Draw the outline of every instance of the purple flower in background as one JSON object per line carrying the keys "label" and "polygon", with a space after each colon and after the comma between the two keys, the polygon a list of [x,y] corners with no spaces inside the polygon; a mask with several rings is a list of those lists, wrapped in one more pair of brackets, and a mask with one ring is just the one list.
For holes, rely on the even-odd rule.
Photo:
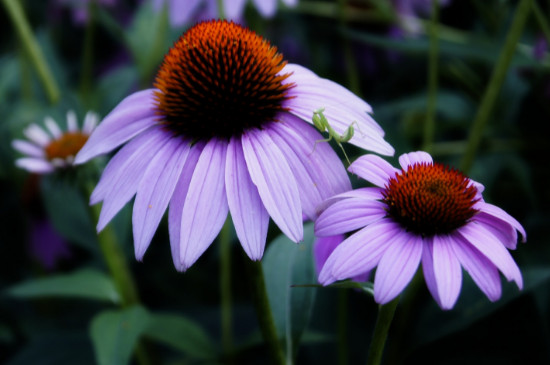
{"label": "purple flower in background", "polygon": [[[155,10],[160,11],[163,6],[167,5],[169,10],[170,23],[174,26],[180,26],[185,24],[219,17],[218,4],[218,0],[153,0],[153,6]],[[223,0],[223,12],[226,18],[231,20],[240,21],[242,17],[247,0]],[[264,17],[268,18],[274,16],[276,12],[278,0],[252,0],[252,2],[260,14]],[[288,6],[295,6],[299,0],[281,0]]]}
{"label": "purple flower in background", "polygon": [[45,124],[47,131],[35,124],[32,124],[23,131],[24,135],[30,140],[13,140],[12,147],[27,156],[16,160],[15,164],[19,167],[35,173],[49,173],[58,168],[65,168],[71,166],[77,153],[85,143],[97,124],[98,120],[98,115],[92,112],[87,112],[81,131],[78,127],[76,114],[72,110],[67,112],[67,131],[62,131],[56,122],[50,117],[45,117]]}
{"label": "purple flower in background", "polygon": [[526,235],[524,229],[516,220],[501,209],[484,201],[482,197],[483,186],[455,170],[434,162],[427,152],[414,152],[400,156],[399,160],[402,170],[397,170],[380,157],[373,155],[362,156],[349,167],[349,171],[377,186],[350,191],[331,198],[327,203],[328,207],[319,216],[315,225],[316,236],[330,236],[358,230],[340,244],[327,260],[319,276],[319,281],[325,286],[337,280],[347,279],[377,267],[374,282],[375,301],[382,304],[389,302],[403,290],[412,278],[421,261],[426,282],[432,295],[442,309],[451,309],[457,300],[462,284],[462,267],[467,271],[478,286],[492,302],[501,297],[500,270],[508,281],[515,281],[520,290],[523,284],[520,271],[507,249],[516,249],[518,230],[525,241]]}
{"label": "purple flower in background", "polygon": [[548,50],[548,43],[544,35],[538,35],[536,39],[535,44],[533,48],[533,55],[536,59],[540,61],[543,60]]}
{"label": "purple flower in background", "polygon": [[335,130],[341,134],[354,120],[360,132],[350,142],[360,147],[389,155],[393,154],[393,149],[383,138],[383,130],[369,115],[370,106],[342,86],[318,76],[301,66],[286,63],[275,47],[253,32],[234,23],[223,21],[210,21],[197,24],[184,33],[165,57],[156,79],[156,88],[137,92],[124,99],[101,123],[75,159],[78,164],[112,150],[129,141],[110,161],[91,197],[92,204],[104,201],[97,228],[101,230],[134,195],[133,229],[136,258],[141,260],[167,207],[172,254],[175,266],[180,271],[186,270],[197,260],[217,236],[230,212],[239,240],[251,260],[259,260],[263,254],[270,217],[289,238],[296,242],[303,239],[302,213],[311,219],[317,216],[316,206],[326,198],[351,188],[348,176],[340,160],[328,144],[319,142],[323,137],[311,124],[314,110],[322,107]]}
{"label": "purple flower in background", "polygon": [[54,229],[50,222],[45,219],[39,219],[35,218],[32,222],[30,242],[30,251],[32,255],[46,270],[50,271],[54,269],[59,261],[71,257],[71,252],[67,243]]}

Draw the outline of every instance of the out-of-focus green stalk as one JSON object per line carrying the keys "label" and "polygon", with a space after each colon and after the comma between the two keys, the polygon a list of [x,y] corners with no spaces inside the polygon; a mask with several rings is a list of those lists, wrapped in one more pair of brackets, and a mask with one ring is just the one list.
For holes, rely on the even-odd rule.
{"label": "out-of-focus green stalk", "polygon": [[40,48],[32,32],[19,1],[15,0],[2,0],[7,12],[10,17],[24,47],[32,63],[38,74],[40,80],[44,88],[49,101],[53,104],[59,100],[60,96],[59,88]]}
{"label": "out-of-focus green stalk", "polygon": [[82,64],[80,84],[80,94],[85,104],[89,107],[89,95],[91,87],[92,75],[93,69],[94,49],[93,45],[97,18],[97,7],[96,0],[91,0],[88,5],[88,19],[85,30],[83,51],[82,58]]}
{"label": "out-of-focus green stalk", "polygon": [[521,0],[516,9],[512,23],[499,57],[493,71],[491,78],[487,87],[476,115],[468,138],[468,144],[460,166],[461,170],[466,174],[471,168],[478,148],[482,138],[485,127],[488,121],[497,97],[504,80],[515,51],[516,46],[522,33],[523,28],[529,13],[532,8],[532,0]]}
{"label": "out-of-focus green stalk", "polygon": [[217,0],[218,11],[218,15],[219,19],[225,19],[224,4],[223,0]]}
{"label": "out-of-focus green stalk", "polygon": [[387,304],[379,306],[379,310],[372,339],[369,350],[367,361],[367,365],[379,365],[381,362],[384,349],[389,331],[394,315],[396,309],[399,302],[399,296]]}
{"label": "out-of-focus green stalk", "polygon": [[550,26],[547,20],[543,11],[538,4],[537,1],[532,1],[533,11],[533,12],[539,25],[549,45],[550,43]]}
{"label": "out-of-focus green stalk", "polygon": [[245,259],[248,270],[248,277],[250,281],[250,285],[254,304],[261,332],[266,343],[271,353],[272,361],[273,365],[286,365],[285,355],[278,337],[266,289],[264,275],[262,265],[260,261],[253,261],[245,257]]}
{"label": "out-of-focus green stalk", "polygon": [[348,297],[348,289],[338,289],[337,306],[337,326],[338,340],[337,344],[338,358],[338,365],[347,365],[349,362],[349,350],[348,352],[349,345],[347,333],[348,329],[347,323],[348,317],[347,313]]}
{"label": "out-of-focus green stalk", "polygon": [[345,65],[347,76],[347,84],[351,91],[357,95],[361,94],[360,88],[359,77],[357,66],[349,38],[344,35],[343,32],[346,26],[347,19],[346,18],[346,8],[347,0],[339,0],[338,4],[339,24],[342,32],[341,38],[344,55]]}
{"label": "out-of-focus green stalk", "polygon": [[21,47],[18,47],[18,52],[19,63],[21,78],[21,92],[23,100],[30,101],[32,98],[32,90],[31,69],[29,63],[29,58],[26,50]]}
{"label": "out-of-focus green stalk", "polygon": [[225,354],[230,358],[233,351],[232,317],[232,306],[231,283],[231,221],[228,217],[219,236],[220,254],[220,285],[221,307],[221,326],[222,346]]}
{"label": "out-of-focus green stalk", "polygon": [[431,152],[432,145],[434,141],[435,129],[435,121],[437,100],[438,78],[438,65],[439,43],[438,31],[439,15],[439,0],[432,0],[432,10],[429,30],[430,42],[428,62],[428,94],[426,116],[424,127],[423,146],[423,151]]}

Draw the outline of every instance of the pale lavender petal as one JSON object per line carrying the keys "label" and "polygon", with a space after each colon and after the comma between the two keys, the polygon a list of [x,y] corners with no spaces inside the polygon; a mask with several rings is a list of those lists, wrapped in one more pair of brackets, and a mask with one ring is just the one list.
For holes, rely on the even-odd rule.
{"label": "pale lavender petal", "polygon": [[192,176],[205,143],[199,142],[192,146],[190,150],[179,178],[174,192],[170,201],[168,220],[170,240],[171,249],[174,265],[178,271],[184,271],[185,267],[181,264],[180,257],[180,236],[183,208]]}
{"label": "pale lavender petal", "polygon": [[85,162],[92,158],[112,150],[137,135],[144,130],[153,126],[158,118],[155,114],[154,101],[154,89],[147,89],[133,94],[121,101],[115,109],[105,117],[101,124],[97,127],[83,147],[76,156],[75,163],[80,164]]}
{"label": "pale lavender petal", "polygon": [[315,222],[315,234],[320,237],[331,236],[353,231],[366,226],[381,219],[386,216],[385,204],[376,200],[367,200],[355,198],[351,198],[338,201],[323,211]]}
{"label": "pale lavender petal", "polygon": [[344,235],[333,235],[335,236],[320,237],[316,238],[314,243],[313,250],[315,266],[317,274],[318,276],[328,258],[340,243],[345,239]]}
{"label": "pale lavender petal", "polygon": [[283,154],[266,132],[257,130],[251,130],[242,135],[243,150],[249,172],[253,182],[257,187],[264,206],[274,221],[285,235],[294,241],[299,243],[303,238],[302,211],[299,193],[295,178]]}
{"label": "pale lavender petal", "polygon": [[72,110],[69,110],[66,115],[67,123],[67,130],[70,132],[74,132],[78,131],[78,126],[76,113]]}
{"label": "pale lavender petal", "polygon": [[409,167],[415,164],[419,164],[423,163],[428,164],[433,164],[433,160],[430,154],[426,152],[422,151],[418,151],[414,152],[403,154],[399,157],[399,161],[400,165],[404,171],[407,171]]}
{"label": "pale lavender petal", "polygon": [[239,19],[241,16],[243,12],[245,3],[245,0],[224,0],[223,5],[224,3],[224,8],[225,16],[229,19]]}
{"label": "pale lavender petal", "polygon": [[460,263],[455,254],[452,248],[454,241],[447,235],[436,235],[433,239],[433,267],[435,279],[437,286],[438,297],[440,301],[439,303],[442,309],[451,309],[455,304],[461,289],[462,281],[462,273]]}
{"label": "pale lavender petal", "polygon": [[389,182],[390,178],[394,178],[399,171],[386,161],[377,155],[367,154],[360,157],[349,166],[348,171],[355,174],[379,187],[384,187]]}
{"label": "pale lavender petal", "polygon": [[377,303],[382,304],[387,303],[399,295],[408,284],[414,275],[419,265],[422,254],[423,246],[423,242],[421,237],[407,232],[402,229],[394,234],[386,243],[387,247],[377,266],[374,282],[374,298]]}
{"label": "pale lavender petal", "polygon": [[137,148],[133,154],[128,156],[128,160],[116,159],[113,158],[109,164],[111,169],[115,170],[117,174],[102,176],[96,188],[105,191],[102,208],[96,230],[101,231],[105,226],[134,195],[144,174],[149,163],[164,144],[171,138],[170,134],[158,128],[154,128],[147,132],[151,142],[158,142],[156,143],[148,143],[141,146],[143,148]]}
{"label": "pale lavender petal", "polygon": [[39,146],[43,147],[49,144],[51,140],[51,137],[41,128],[38,125],[34,124],[30,124],[23,132],[23,134],[30,140]]}
{"label": "pale lavender petal", "polygon": [[227,155],[225,180],[228,205],[237,235],[242,246],[251,260],[259,260],[263,256],[266,240],[269,221],[269,215],[265,208],[259,195],[258,190],[251,180],[243,153],[242,144],[239,138],[232,138],[229,144]]}
{"label": "pale lavender petal", "polygon": [[433,297],[440,307],[442,307],[441,301],[438,290],[437,283],[435,278],[433,258],[433,237],[424,238],[424,248],[422,252],[422,267],[425,281],[429,290]]}
{"label": "pale lavender petal", "polygon": [[319,275],[319,280],[323,285],[327,285],[335,281],[350,278],[370,270],[376,266],[385,251],[389,246],[390,240],[404,230],[399,225],[389,219],[385,219],[372,224],[353,234],[341,243],[328,258]]}
{"label": "pale lavender petal", "polygon": [[54,138],[55,139],[57,139],[61,137],[63,133],[58,125],[52,118],[48,116],[44,120],[46,126],[51,134]]}
{"label": "pale lavender petal", "polygon": [[293,7],[297,5],[298,1],[299,0],[283,0],[284,3],[288,6]]}
{"label": "pale lavender petal", "polygon": [[521,224],[514,218],[500,208],[494,205],[481,201],[477,203],[472,207],[486,213],[499,219],[511,225],[518,231],[519,231],[522,236],[522,242],[526,241],[527,236],[525,231]]}
{"label": "pale lavender petal", "polygon": [[515,281],[519,289],[523,288],[523,283],[521,273],[517,265],[508,251],[505,247],[490,231],[486,229],[484,225],[477,223],[473,221],[458,229],[456,233],[463,237],[474,247],[484,255],[501,271],[508,281]]}
{"label": "pale lavender petal", "polygon": [[12,141],[12,147],[19,152],[28,156],[39,158],[44,158],[45,156],[44,150],[34,144],[28,142],[24,140],[16,140]]}
{"label": "pale lavender petal", "polygon": [[170,18],[170,22],[172,26],[180,26],[190,21],[193,13],[202,0],[184,0],[186,1],[178,0],[170,0],[170,6],[168,10]]}
{"label": "pale lavender petal", "polygon": [[337,194],[351,189],[351,184],[342,162],[328,144],[321,144],[315,145],[316,141],[324,139],[312,126],[295,117],[286,114],[283,122],[274,123],[266,130],[285,157],[296,179],[298,187],[303,211],[309,219],[314,220],[318,213],[316,209],[318,205],[328,198]]}
{"label": "pale lavender petal", "polygon": [[259,12],[263,17],[267,17],[269,18],[275,15],[277,5],[276,0],[253,0],[254,3]]}
{"label": "pale lavender petal", "polygon": [[26,170],[30,172],[39,173],[48,173],[54,171],[54,166],[46,160],[37,158],[20,158],[15,161],[15,165]]}
{"label": "pale lavender petal", "polygon": [[86,113],[82,130],[85,134],[90,135],[97,125],[99,120],[99,115],[95,113],[90,111],[90,112]]}
{"label": "pale lavender petal", "polygon": [[133,208],[133,216],[132,221],[136,259],[141,261],[147,249],[162,218],[174,191],[189,152],[190,146],[190,142],[177,138],[172,138],[166,142],[162,148],[154,157],[148,165],[144,175],[140,182],[137,192]]}
{"label": "pale lavender petal", "polygon": [[184,270],[188,269],[202,254],[209,246],[218,234],[227,218],[228,208],[225,186],[225,173],[226,155],[228,142],[211,139],[204,148],[198,161],[191,180],[182,212],[182,219],[180,231],[180,263]]}
{"label": "pale lavender petal", "polygon": [[492,234],[496,236],[501,243],[508,249],[516,249],[517,243],[517,232],[515,228],[509,223],[482,211],[475,215],[474,220],[484,225]]}
{"label": "pale lavender petal", "polygon": [[366,188],[360,188],[343,193],[335,195],[326,200],[320,205],[316,208],[319,214],[331,205],[340,200],[350,198],[356,198],[366,200],[383,200],[383,194],[382,196],[383,188],[373,187],[368,187]]}
{"label": "pale lavender petal", "polygon": [[459,235],[453,235],[454,244],[452,246],[454,253],[464,268],[469,274],[477,285],[482,291],[491,301],[495,301],[499,299],[501,295],[501,288],[500,277],[497,269],[493,263],[463,238]]}

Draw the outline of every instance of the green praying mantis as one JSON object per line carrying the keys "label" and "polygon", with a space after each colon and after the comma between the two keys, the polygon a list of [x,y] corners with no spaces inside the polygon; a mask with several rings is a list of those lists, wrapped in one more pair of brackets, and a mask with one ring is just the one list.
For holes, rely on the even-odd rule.
{"label": "green praying mantis", "polygon": [[356,121],[352,122],[346,129],[343,134],[338,134],[332,127],[323,113],[325,108],[321,108],[314,111],[312,119],[314,126],[321,132],[328,132],[328,138],[316,141],[315,143],[314,150],[317,143],[322,142],[328,142],[333,139],[338,145],[341,149],[349,165],[350,163],[349,159],[342,145],[342,143],[350,141],[353,137],[355,132],[354,125],[358,125]]}

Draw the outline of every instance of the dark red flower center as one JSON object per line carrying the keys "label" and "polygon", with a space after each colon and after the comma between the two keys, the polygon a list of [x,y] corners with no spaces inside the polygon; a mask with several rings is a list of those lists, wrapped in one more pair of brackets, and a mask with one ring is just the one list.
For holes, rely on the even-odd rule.
{"label": "dark red flower center", "polygon": [[460,172],[438,163],[431,164],[421,163],[409,167],[407,171],[402,171],[389,181],[383,193],[384,201],[387,205],[388,215],[398,222],[408,230],[423,236],[430,236],[449,233],[467,223],[477,212],[473,207],[477,190],[466,176]]}
{"label": "dark red flower center", "polygon": [[65,159],[72,156],[73,158],[77,154],[86,142],[89,136],[80,132],[66,132],[59,138],[54,140],[48,144],[45,148],[45,152],[47,160],[52,160],[57,158],[61,159]]}
{"label": "dark red flower center", "polygon": [[242,134],[246,130],[252,128],[260,128],[267,122],[275,121],[278,112],[285,110],[282,105],[283,101],[288,98],[287,93],[293,84],[282,84],[290,74],[278,74],[286,64],[281,54],[269,42],[248,29],[234,23],[220,20],[213,20],[199,23],[184,33],[165,56],[163,63],[157,75],[155,85],[160,91],[156,92],[157,105],[160,122],[177,135],[182,135],[196,140],[214,137],[229,137]]}

